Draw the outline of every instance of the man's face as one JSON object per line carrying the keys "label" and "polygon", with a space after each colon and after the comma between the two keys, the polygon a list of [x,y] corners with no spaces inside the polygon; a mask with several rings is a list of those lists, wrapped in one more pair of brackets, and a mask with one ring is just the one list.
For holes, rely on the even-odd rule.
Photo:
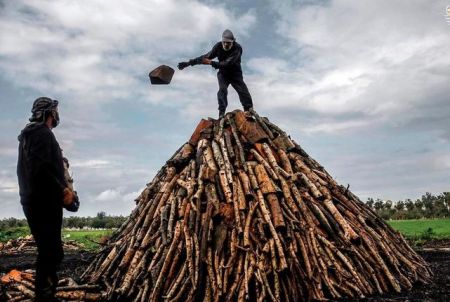
{"label": "man's face", "polygon": [[222,45],[224,50],[227,51],[228,51],[232,48],[233,44],[233,42],[229,41],[222,41]]}
{"label": "man's face", "polygon": [[52,115],[53,119],[52,122],[52,126],[53,128],[57,127],[60,121],[58,109],[58,107],[54,107],[56,108],[52,109]]}

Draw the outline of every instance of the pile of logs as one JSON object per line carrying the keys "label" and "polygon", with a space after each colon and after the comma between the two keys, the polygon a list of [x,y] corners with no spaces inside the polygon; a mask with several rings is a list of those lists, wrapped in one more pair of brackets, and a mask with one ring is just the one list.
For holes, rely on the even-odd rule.
{"label": "pile of logs", "polygon": [[191,137],[161,169],[136,200],[137,205],[129,218],[113,236],[82,276],[85,282],[102,284],[107,290],[109,300],[144,301],[305,301],[367,296],[410,289],[417,282],[428,283],[431,277],[431,271],[423,259],[414,252],[401,235],[390,227],[346,188],[337,184],[329,174],[281,129],[255,112],[249,117],[241,111],[234,111],[219,120],[202,120]]}
{"label": "pile of logs", "polygon": [[[7,301],[11,302],[20,301],[24,302],[27,301],[31,302],[35,298],[34,283],[34,271],[22,271],[13,270],[0,278],[0,301]],[[59,281],[56,296],[61,301],[100,301],[106,299],[106,292],[101,292],[99,285],[78,285],[72,278],[66,278]]]}
{"label": "pile of logs", "polygon": [[[36,247],[34,239],[32,235],[29,235],[24,237],[20,237],[16,239],[12,239],[4,243],[0,243],[0,255],[7,255],[19,253],[30,252],[36,252]],[[83,248],[83,245],[73,240],[64,240],[63,243],[63,247],[65,251],[72,250],[78,250]]]}

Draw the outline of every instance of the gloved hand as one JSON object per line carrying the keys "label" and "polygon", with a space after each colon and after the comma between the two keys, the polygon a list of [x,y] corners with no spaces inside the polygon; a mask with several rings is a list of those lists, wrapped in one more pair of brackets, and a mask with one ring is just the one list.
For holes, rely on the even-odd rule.
{"label": "gloved hand", "polygon": [[63,205],[66,206],[70,206],[68,205],[72,204],[74,197],[74,193],[70,188],[66,187],[63,191]]}
{"label": "gloved hand", "polygon": [[219,62],[215,61],[210,61],[211,66],[216,69],[218,69],[220,65]]}
{"label": "gloved hand", "polygon": [[79,207],[79,200],[76,192],[75,192],[69,188],[65,188],[63,191],[63,207],[67,210],[73,212],[77,212]]}
{"label": "gloved hand", "polygon": [[182,62],[178,63],[178,69],[181,70],[182,70],[187,67],[190,66],[189,62]]}

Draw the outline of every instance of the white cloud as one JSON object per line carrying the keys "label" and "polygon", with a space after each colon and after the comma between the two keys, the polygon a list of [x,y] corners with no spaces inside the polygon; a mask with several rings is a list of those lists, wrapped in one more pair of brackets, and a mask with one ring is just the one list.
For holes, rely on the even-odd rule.
{"label": "white cloud", "polygon": [[[399,1],[360,2],[337,0],[322,4],[300,5],[293,2],[273,3],[280,16],[277,25],[278,33],[289,40],[281,46],[286,54],[282,59],[276,58],[255,59],[249,62],[249,66],[261,75],[252,79],[257,85],[256,94],[263,103],[263,107],[272,110],[275,106],[273,100],[277,98],[284,101],[276,104],[276,108],[284,107],[299,111],[310,110],[316,113],[334,116],[336,124],[342,124],[334,130],[347,129],[349,125],[358,130],[364,122],[343,120],[338,115],[348,113],[358,113],[366,116],[366,126],[379,127],[399,119],[404,123],[417,117],[429,115],[432,102],[438,101],[434,95],[437,91],[450,94],[450,76],[445,67],[450,65],[450,41],[448,37],[448,27],[441,15],[446,6],[439,2],[413,1],[406,3]],[[327,121],[323,127],[320,120],[314,119],[305,126],[311,129],[329,129]]]}
{"label": "white cloud", "polygon": [[17,155],[17,148],[7,148],[9,147],[3,148],[3,146],[0,150],[0,156],[13,156]]}
{"label": "white cloud", "polygon": [[15,173],[15,169],[6,169],[0,171],[0,209],[1,207],[0,215],[0,219],[7,217],[24,217],[21,206],[20,202],[18,182]]}
{"label": "white cloud", "polygon": [[204,45],[207,49],[209,42],[217,39],[222,29],[232,24],[240,24],[238,32],[244,34],[255,23],[255,17],[250,13],[235,15],[220,7],[210,7],[195,1],[146,1],[140,0],[124,2],[120,1],[81,1],[75,2],[66,0],[57,2],[39,1],[18,1],[5,3],[0,22],[0,54],[5,59],[0,61],[0,67],[7,77],[24,86],[49,91],[59,95],[69,96],[81,103],[106,102],[119,98],[130,98],[130,90],[134,96],[145,97],[147,88],[141,84],[149,69],[163,63],[175,65],[178,61],[170,61],[177,57],[181,59],[191,55],[198,45]]}
{"label": "white cloud", "polygon": [[17,180],[13,180],[10,178],[2,176],[0,176],[0,191],[1,191],[5,193],[14,193],[18,194],[19,193],[19,189],[18,185]]}
{"label": "white cloud", "polygon": [[431,159],[433,169],[438,170],[446,170],[450,169],[450,154],[439,154]]}
{"label": "white cloud", "polygon": [[106,166],[110,164],[110,161],[101,159],[90,159],[86,160],[77,160],[72,163],[71,162],[71,167],[76,167],[76,168],[80,167],[87,168],[97,168]]}
{"label": "white cloud", "polygon": [[369,125],[370,121],[355,120],[351,120],[349,121],[345,121],[341,122],[331,121],[329,123],[325,122],[318,123],[317,125],[313,125],[304,130],[306,134],[313,134],[319,132],[326,133],[330,133],[341,132],[345,130],[363,127]]}
{"label": "white cloud", "polygon": [[136,191],[124,194],[122,198],[123,202],[128,203],[132,203],[140,194],[142,190],[138,191]]}
{"label": "white cloud", "polygon": [[96,212],[103,211],[110,215],[128,215],[134,207],[135,203],[134,199],[139,195],[141,191],[125,191],[125,188],[121,187],[122,188],[114,188],[105,190],[101,192],[96,196],[89,202],[82,202],[80,208],[83,212],[92,213],[93,208],[97,209]]}
{"label": "white cloud", "polygon": [[113,202],[118,200],[121,199],[121,194],[118,190],[114,189],[110,189],[106,190],[97,195],[95,198],[96,201],[105,202]]}

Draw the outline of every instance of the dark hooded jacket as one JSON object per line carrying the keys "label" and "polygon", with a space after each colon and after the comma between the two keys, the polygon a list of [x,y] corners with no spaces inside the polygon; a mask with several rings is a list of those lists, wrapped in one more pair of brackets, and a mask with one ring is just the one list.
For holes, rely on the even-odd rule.
{"label": "dark hooded jacket", "polygon": [[214,47],[206,54],[198,57],[189,61],[190,64],[193,65],[201,64],[203,58],[213,59],[217,57],[219,62],[213,61],[211,65],[225,75],[233,75],[238,74],[242,75],[241,58],[243,50],[240,44],[236,42],[234,42],[230,50],[226,51],[223,49],[221,41],[214,45]]}
{"label": "dark hooded jacket", "polygon": [[29,123],[22,131],[18,138],[19,142],[17,172],[19,184],[21,203],[28,206],[36,206],[38,202],[42,207],[58,205],[56,206],[62,206],[63,191],[66,186],[65,184],[63,160],[61,149],[52,131],[44,123]]}

